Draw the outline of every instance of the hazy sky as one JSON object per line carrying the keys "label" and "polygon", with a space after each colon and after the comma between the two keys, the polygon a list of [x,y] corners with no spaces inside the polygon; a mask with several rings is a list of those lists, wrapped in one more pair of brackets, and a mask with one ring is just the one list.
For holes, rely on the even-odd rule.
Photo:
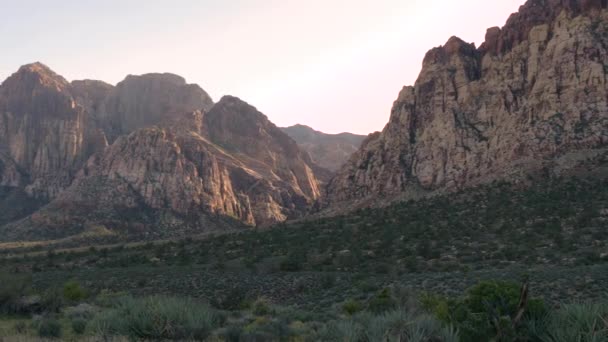
{"label": "hazy sky", "polygon": [[69,80],[88,78],[99,79],[115,84],[127,75],[151,72],[171,72],[183,76],[191,83],[199,83],[216,101],[224,94],[235,95],[255,106],[279,126],[302,123],[327,132],[347,131],[365,133],[381,130],[388,120],[391,106],[402,86],[413,84],[419,72],[424,54],[432,47],[442,45],[452,34],[480,45],[489,26],[503,26],[510,13],[515,12],[525,0],[220,0],[0,0],[0,42],[2,46],[0,61],[0,79],[4,80],[21,65],[35,61],[41,61]]}

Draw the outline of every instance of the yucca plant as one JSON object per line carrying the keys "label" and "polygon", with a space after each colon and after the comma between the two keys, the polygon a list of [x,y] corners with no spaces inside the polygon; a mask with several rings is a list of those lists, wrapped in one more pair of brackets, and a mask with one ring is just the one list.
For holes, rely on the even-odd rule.
{"label": "yucca plant", "polygon": [[217,324],[217,316],[214,310],[202,303],[186,299],[158,296],[139,299],[128,297],[118,300],[113,308],[98,315],[91,323],[92,328],[96,333],[106,336],[117,335],[140,339],[166,339],[175,340],[192,339],[201,340],[207,337]]}
{"label": "yucca plant", "polygon": [[544,342],[593,342],[608,341],[608,304],[604,303],[593,303],[589,304],[575,304],[565,305],[548,315],[543,323],[543,329],[539,329],[535,331],[535,337]]}

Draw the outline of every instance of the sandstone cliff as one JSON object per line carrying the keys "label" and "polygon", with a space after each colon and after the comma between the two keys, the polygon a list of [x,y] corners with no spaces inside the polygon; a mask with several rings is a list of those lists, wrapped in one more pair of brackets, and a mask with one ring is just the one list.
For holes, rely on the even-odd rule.
{"label": "sandstone cliff", "polygon": [[114,141],[118,136],[129,133],[137,129],[156,124],[165,120],[173,113],[177,113],[201,110],[208,111],[213,105],[213,101],[205,91],[196,84],[187,84],[183,77],[166,73],[164,74],[147,74],[140,76],[129,75],[113,89],[101,104],[95,114],[110,142]]}
{"label": "sandstone cliff", "polygon": [[74,175],[92,152],[105,146],[92,146],[88,144],[89,138],[95,134],[90,128],[89,118],[84,108],[76,103],[71,94],[71,86],[67,81],[40,63],[24,66],[0,85],[0,157],[4,165],[0,174],[0,183],[5,186],[22,187],[33,198],[50,199],[71,183]]}
{"label": "sandstone cliff", "polygon": [[313,161],[320,166],[334,172],[338,170],[349,158],[352,154],[358,150],[365,136],[348,133],[332,134],[328,134],[314,130],[310,127],[298,124],[290,127],[280,128],[288,135],[297,142],[301,149],[309,153]]}
{"label": "sandstone cliff", "polygon": [[361,148],[340,171],[329,186],[327,202],[332,205],[376,199],[410,198],[440,190],[451,190],[499,178],[514,178],[543,169],[556,170],[555,164],[575,165],[577,161],[601,152],[608,144],[608,91],[606,75],[608,71],[608,13],[606,1],[594,0],[530,0],[510,17],[504,28],[489,28],[484,45],[478,48],[452,36],[445,45],[428,51],[424,59],[421,73],[414,86],[403,88],[393,106],[389,122],[383,131],[369,136]]}
{"label": "sandstone cliff", "polygon": [[59,238],[100,229],[140,236],[176,236],[185,232],[270,224],[302,216],[320,196],[321,183],[315,174],[319,169],[296,143],[253,107],[235,97],[225,96],[216,105],[199,86],[186,84],[183,78],[169,74],[151,74],[140,76],[129,76],[115,87],[99,81],[76,81],[69,83],[42,64],[37,63],[23,67],[0,87],[0,209],[7,209],[0,217],[2,239]]}

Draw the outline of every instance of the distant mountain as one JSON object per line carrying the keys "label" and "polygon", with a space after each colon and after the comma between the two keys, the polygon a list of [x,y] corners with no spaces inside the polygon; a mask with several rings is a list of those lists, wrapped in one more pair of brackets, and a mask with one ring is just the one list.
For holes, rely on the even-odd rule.
{"label": "distant mountain", "polygon": [[376,203],[380,200],[412,198],[439,191],[449,191],[502,179],[526,182],[535,174],[547,177],[590,168],[593,161],[608,158],[608,14],[606,1],[594,0],[576,1],[530,0],[509,18],[504,28],[490,28],[487,32],[485,42],[478,48],[454,36],[444,45],[430,50],[425,56],[421,72],[414,86],[404,87],[394,103],[389,122],[382,132],[371,135],[331,182],[328,189],[327,203],[334,206],[340,203]]}
{"label": "distant mountain", "polygon": [[34,63],[23,67],[0,85],[0,240],[58,238],[101,231],[130,236],[162,237],[178,235],[186,231],[202,231],[244,226],[264,225],[302,216],[321,194],[321,183],[315,174],[320,169],[296,143],[253,107],[237,98],[228,96],[215,103],[198,85],[188,85],[182,77],[169,74],[153,74],[129,76],[115,87],[99,81],[67,81],[42,64]]}
{"label": "distant mountain", "polygon": [[299,124],[281,129],[297,142],[303,150],[309,153],[315,163],[331,171],[337,171],[360,146],[366,136],[349,133],[329,134],[317,131],[307,126]]}

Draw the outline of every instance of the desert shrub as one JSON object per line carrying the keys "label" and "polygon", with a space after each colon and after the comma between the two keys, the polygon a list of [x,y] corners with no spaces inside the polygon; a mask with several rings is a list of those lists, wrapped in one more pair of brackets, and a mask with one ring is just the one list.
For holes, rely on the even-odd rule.
{"label": "desert shrub", "polygon": [[363,310],[364,308],[363,304],[357,300],[351,299],[342,304],[342,309],[345,313],[349,315],[353,315]]}
{"label": "desert shrub", "polygon": [[374,313],[381,313],[395,308],[397,303],[393,297],[389,288],[385,288],[378,293],[369,300],[367,308],[370,311]]}
{"label": "desert shrub", "polygon": [[[456,327],[464,341],[476,341],[496,339],[501,340],[515,340],[520,337],[527,335],[525,323],[513,321],[517,314],[521,292],[520,286],[516,283],[492,281],[484,281],[470,288],[465,297],[457,299],[448,299],[435,296],[422,296],[421,301],[424,307],[429,310],[437,318]],[[546,310],[542,299],[528,299],[525,314],[522,320],[532,320],[543,316]]]}
{"label": "desert shrub", "polygon": [[246,326],[244,328],[240,337],[240,341],[247,341],[245,342],[254,341],[283,341],[288,340],[289,337],[292,336],[292,332],[286,319],[279,318],[279,319],[267,317],[259,317]]}
{"label": "desert shrub", "polygon": [[59,313],[64,304],[64,298],[62,292],[58,288],[52,287],[43,292],[41,299],[41,303],[42,311],[49,313]]}
{"label": "desert shrub", "polygon": [[88,323],[86,319],[82,318],[76,318],[72,320],[71,321],[71,326],[74,333],[80,335],[84,333],[86,329],[87,323]]}
{"label": "desert shrub", "polygon": [[393,310],[380,315],[369,317],[364,316],[360,319],[364,326],[363,330],[367,341],[383,341],[388,339],[388,341],[414,341],[425,342],[429,341],[456,342],[459,340],[456,331],[452,326],[444,324],[432,316],[404,310]]}
{"label": "desert shrub", "polygon": [[371,342],[380,341],[390,341],[429,342],[429,341],[444,342],[455,342],[459,341],[458,335],[456,331],[452,326],[444,324],[432,316],[415,312],[409,312],[405,310],[392,310],[378,315],[368,312],[358,314],[349,319],[330,322],[320,329],[317,334],[316,339],[322,341],[367,341]]}
{"label": "desert shrub", "polygon": [[241,327],[237,325],[231,325],[229,326],[224,328],[220,330],[217,334],[217,335],[222,341],[231,342],[237,342],[241,341],[242,327]]}
{"label": "desert shrub", "polygon": [[259,298],[253,303],[252,308],[252,313],[258,316],[262,316],[270,314],[272,310],[267,300],[263,298]]}
{"label": "desert shrub", "polygon": [[26,309],[23,304],[22,298],[30,292],[31,288],[31,278],[28,276],[22,276],[3,274],[0,277],[0,313],[9,314],[23,314]]}
{"label": "desert shrub", "polygon": [[60,338],[62,335],[62,327],[60,323],[56,318],[52,317],[43,317],[33,322],[35,328],[39,337],[46,338]]}
{"label": "desert shrub", "polygon": [[363,327],[352,319],[347,320],[334,321],[330,322],[321,328],[317,334],[316,340],[321,341],[361,341],[364,334]]}
{"label": "desert shrub", "polygon": [[91,323],[93,330],[104,337],[113,335],[124,336],[135,339],[157,339],[176,340],[191,339],[202,340],[207,338],[218,322],[218,317],[215,311],[206,305],[189,299],[157,296],[138,299],[126,297],[118,301],[113,308],[97,315]]}
{"label": "desert shrub", "polygon": [[86,291],[82,288],[78,282],[73,280],[65,283],[63,287],[63,297],[69,301],[76,302],[83,300],[86,296]]}
{"label": "desert shrub", "polygon": [[302,270],[305,260],[305,256],[301,253],[291,252],[293,253],[289,253],[285,259],[281,261],[279,267],[281,271],[290,272],[296,272]]}
{"label": "desert shrub", "polygon": [[336,281],[336,277],[334,274],[330,273],[325,273],[321,276],[320,283],[322,288],[325,289],[329,289],[333,287],[335,285]]}
{"label": "desert shrub", "polygon": [[27,326],[25,322],[23,321],[19,321],[14,324],[14,329],[16,333],[20,334],[24,334],[27,330]]}
{"label": "desert shrub", "polygon": [[248,300],[247,295],[246,289],[239,286],[235,286],[230,288],[225,291],[218,291],[211,300],[211,304],[215,307],[224,310],[236,310],[241,309]]}
{"label": "desert shrub", "polygon": [[88,320],[94,317],[95,314],[98,310],[98,308],[86,303],[82,303],[76,306],[65,308],[64,314],[71,319],[82,318]]}

